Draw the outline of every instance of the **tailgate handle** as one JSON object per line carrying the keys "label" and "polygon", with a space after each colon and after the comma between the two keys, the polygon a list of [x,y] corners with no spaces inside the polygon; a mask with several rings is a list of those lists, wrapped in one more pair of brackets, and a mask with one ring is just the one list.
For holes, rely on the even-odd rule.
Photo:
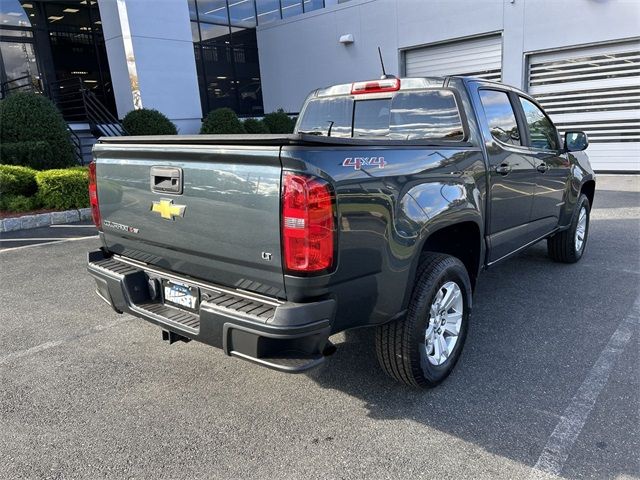
{"label": "tailgate handle", "polygon": [[182,169],[171,167],[152,167],[150,172],[151,182],[151,191],[158,193],[165,193],[182,194],[183,187],[182,174]]}

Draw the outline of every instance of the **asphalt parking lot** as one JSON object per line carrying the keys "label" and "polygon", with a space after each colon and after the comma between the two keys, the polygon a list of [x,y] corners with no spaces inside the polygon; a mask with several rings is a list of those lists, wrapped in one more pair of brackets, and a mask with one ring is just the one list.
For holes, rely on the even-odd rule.
{"label": "asphalt parking lot", "polygon": [[543,243],[483,274],[475,299],[473,323],[463,356],[452,376],[436,390],[418,391],[394,383],[378,370],[371,331],[352,332],[334,337],[339,350],[319,369],[303,375],[285,375],[225,356],[221,351],[196,343],[168,345],[160,340],[160,329],[135,318],[117,315],[93,293],[93,282],[85,272],[85,251],[98,245],[97,238],[76,239],[95,232],[86,227],[71,241],[4,242],[0,258],[0,478],[262,478],[533,478],[548,477],[628,479],[640,477],[640,348],[640,176],[600,176],[587,251],[580,264],[560,265],[549,260]]}

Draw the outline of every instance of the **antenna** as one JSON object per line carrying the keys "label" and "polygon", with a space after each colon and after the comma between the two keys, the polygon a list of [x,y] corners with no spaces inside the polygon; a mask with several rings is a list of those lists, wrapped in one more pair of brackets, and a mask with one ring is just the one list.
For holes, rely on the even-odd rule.
{"label": "antenna", "polygon": [[386,74],[385,68],[382,55],[380,46],[378,46],[378,51],[383,74],[381,77],[382,80],[387,79],[392,79],[396,78],[394,75]]}

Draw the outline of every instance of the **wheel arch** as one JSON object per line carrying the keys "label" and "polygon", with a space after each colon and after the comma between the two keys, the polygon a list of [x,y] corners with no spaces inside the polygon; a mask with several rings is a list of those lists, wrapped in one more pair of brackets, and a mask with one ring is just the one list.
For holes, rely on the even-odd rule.
{"label": "wheel arch", "polygon": [[422,257],[425,252],[433,252],[446,254],[458,258],[464,265],[467,270],[471,284],[472,290],[475,290],[478,276],[481,270],[485,251],[485,246],[483,240],[483,228],[479,212],[475,211],[457,212],[458,215],[447,215],[435,221],[425,233],[416,251],[412,264],[412,269],[403,304],[404,309],[408,304],[416,278],[416,273]]}

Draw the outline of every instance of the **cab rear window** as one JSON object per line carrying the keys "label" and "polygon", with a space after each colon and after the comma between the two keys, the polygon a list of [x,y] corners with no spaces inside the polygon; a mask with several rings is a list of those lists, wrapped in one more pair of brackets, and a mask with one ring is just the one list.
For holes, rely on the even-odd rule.
{"label": "cab rear window", "polygon": [[399,92],[388,98],[355,100],[351,97],[336,97],[313,99],[308,102],[298,125],[298,132],[335,137],[378,138],[386,138],[396,140],[416,140],[423,139],[460,141],[464,139],[464,133],[461,117],[453,92],[442,89]]}

